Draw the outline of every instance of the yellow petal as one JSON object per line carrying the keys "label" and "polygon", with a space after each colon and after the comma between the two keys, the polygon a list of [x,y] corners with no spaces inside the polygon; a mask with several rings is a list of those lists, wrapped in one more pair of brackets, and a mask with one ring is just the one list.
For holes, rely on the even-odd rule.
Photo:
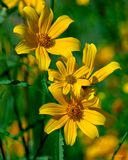
{"label": "yellow petal", "polygon": [[80,97],[80,92],[81,94],[80,90],[81,92],[81,85],[80,85],[77,83],[75,83],[72,88],[72,91],[74,95],[78,98]]}
{"label": "yellow petal", "polygon": [[[67,103],[65,98],[62,92],[62,90],[59,86],[55,86],[58,84],[56,83],[52,83],[54,84],[50,85],[49,89],[48,87],[49,90],[53,96],[59,103],[63,105],[68,106],[68,103]],[[61,87],[61,84],[60,85]]]}
{"label": "yellow petal", "polygon": [[66,114],[66,110],[64,106],[58,104],[52,103],[49,103],[42,105],[39,110],[39,114],[45,114],[53,116],[62,115]]}
{"label": "yellow petal", "polygon": [[98,112],[94,110],[88,110],[86,109],[84,113],[85,115],[84,114],[84,119],[91,123],[95,125],[104,125],[105,124],[105,120],[106,120],[105,116],[99,112]]}
{"label": "yellow petal", "polygon": [[70,76],[74,71],[75,67],[76,64],[76,60],[75,57],[72,56],[68,59],[67,64],[67,72]]}
{"label": "yellow petal", "polygon": [[85,66],[80,67],[73,75],[76,77],[74,78],[80,78],[85,75],[89,72],[89,69]]}
{"label": "yellow petal", "polygon": [[60,73],[56,71],[49,69],[48,72],[48,79],[51,81],[55,81],[53,80],[58,81],[62,80],[62,77]]}
{"label": "yellow petal", "polygon": [[47,33],[47,32],[49,29],[51,25],[51,23],[53,19],[53,13],[51,9],[45,4],[46,5],[43,5],[42,11],[40,16],[38,25],[39,27],[39,32],[42,33]]}
{"label": "yellow petal", "polygon": [[23,12],[27,19],[27,20],[30,30],[34,32],[34,33],[38,33],[39,32],[38,27],[38,15],[34,8],[30,7],[31,6],[26,6],[25,8],[24,6]]}
{"label": "yellow petal", "polygon": [[57,61],[56,64],[57,67],[59,71],[62,75],[63,77],[63,75],[66,76],[67,74],[67,73],[66,69],[64,65],[61,61]]}
{"label": "yellow petal", "polygon": [[79,120],[81,121],[77,121],[77,124],[84,134],[86,134],[89,138],[93,139],[99,136],[98,130],[97,130],[96,126],[95,126],[87,121],[85,120]]}
{"label": "yellow petal", "polygon": [[67,120],[68,120],[68,116],[66,115],[64,116],[63,116],[60,118],[57,117],[55,118],[50,119],[45,127],[44,131],[48,134],[52,133],[51,132],[56,130],[64,126]]}
{"label": "yellow petal", "polygon": [[20,25],[18,25],[14,27],[13,32],[20,35],[21,37],[25,37],[26,31],[27,33],[27,29],[26,25],[22,24]]}
{"label": "yellow petal", "polygon": [[76,122],[75,122],[71,119],[69,119],[66,123],[64,128],[64,132],[65,140],[67,145],[71,145],[72,146],[75,142],[77,134],[77,127]]}
{"label": "yellow petal", "polygon": [[[17,53],[18,54],[22,54],[29,53],[35,50],[35,48],[32,48],[32,46],[29,46],[25,41],[21,41],[16,47],[15,49]],[[35,46],[33,46],[33,47],[34,47]]]}
{"label": "yellow petal", "polygon": [[77,79],[77,84],[83,86],[90,86],[90,81],[85,79]]}
{"label": "yellow petal", "polygon": [[66,38],[64,38],[56,39],[54,41],[54,45],[50,48],[47,49],[48,52],[55,55],[61,55],[67,58],[73,55],[72,54],[71,52],[74,51],[79,51],[80,49],[80,43],[78,39],[70,37]]}
{"label": "yellow petal", "polygon": [[51,27],[48,32],[48,35],[53,39],[61,35],[68,27],[73,21],[71,18],[65,15],[61,16],[54,22],[54,23]]}
{"label": "yellow petal", "polygon": [[84,108],[91,108],[89,109],[94,108],[100,108],[100,102],[98,97],[96,96],[94,96],[94,97],[88,100],[89,99],[84,99],[82,100],[82,104]]}
{"label": "yellow petal", "polygon": [[94,66],[94,62],[97,50],[94,44],[85,44],[85,47],[83,51],[83,60],[82,61],[85,66],[89,68],[89,74],[88,72],[87,79],[89,77],[93,70]]}
{"label": "yellow petal", "polygon": [[89,79],[92,84],[94,84],[103,80],[113,72],[117,69],[120,69],[121,68],[119,63],[113,61],[113,62],[110,63],[104,67],[94,73],[90,78],[91,79]]}
{"label": "yellow petal", "polygon": [[49,57],[48,53],[46,51],[43,47],[38,47],[36,50],[36,57],[38,61],[38,63],[40,70],[45,71],[47,71],[49,67],[51,60]]}
{"label": "yellow petal", "polygon": [[71,86],[71,85],[66,83],[63,87],[63,94],[66,95],[69,93]]}

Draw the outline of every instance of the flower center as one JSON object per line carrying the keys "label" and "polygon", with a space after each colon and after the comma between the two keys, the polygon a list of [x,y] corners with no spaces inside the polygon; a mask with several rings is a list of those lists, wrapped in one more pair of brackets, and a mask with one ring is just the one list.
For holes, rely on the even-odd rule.
{"label": "flower center", "polygon": [[74,120],[75,121],[80,121],[80,119],[81,119],[83,115],[82,106],[79,104],[70,104],[67,109],[67,114],[69,117],[70,118]]}
{"label": "flower center", "polygon": [[53,46],[54,45],[54,41],[48,36],[48,34],[37,33],[36,35],[37,39],[37,43],[41,46],[46,47],[44,48],[49,48]]}
{"label": "flower center", "polygon": [[67,83],[72,84],[74,84],[76,81],[75,77],[71,76],[73,75],[68,75],[66,78]]}

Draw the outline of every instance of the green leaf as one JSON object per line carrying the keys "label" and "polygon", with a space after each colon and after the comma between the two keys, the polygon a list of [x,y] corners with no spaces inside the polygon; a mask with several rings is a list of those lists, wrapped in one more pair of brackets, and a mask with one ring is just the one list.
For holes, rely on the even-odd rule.
{"label": "green leaf", "polygon": [[27,87],[31,86],[31,85],[23,81],[15,80],[10,80],[6,79],[8,80],[4,79],[6,80],[0,80],[0,85],[14,85],[20,87]]}
{"label": "green leaf", "polygon": [[64,158],[64,151],[63,147],[64,143],[63,141],[63,137],[61,133],[61,129],[59,130],[57,130],[48,135],[47,139],[42,150],[43,151],[43,155],[49,155],[49,159],[54,160],[63,160]]}
{"label": "green leaf", "polygon": [[0,129],[0,135],[9,137],[10,138],[14,140],[18,140],[18,136],[13,135],[9,133],[9,132],[2,129]]}

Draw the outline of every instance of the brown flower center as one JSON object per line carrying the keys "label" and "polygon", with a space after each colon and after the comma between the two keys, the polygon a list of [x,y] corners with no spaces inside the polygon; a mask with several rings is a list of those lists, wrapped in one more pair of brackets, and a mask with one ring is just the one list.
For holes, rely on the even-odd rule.
{"label": "brown flower center", "polygon": [[70,118],[74,120],[75,121],[80,121],[81,117],[82,119],[83,113],[82,106],[79,104],[75,104],[71,103],[68,107],[67,110],[67,114],[69,117]]}
{"label": "brown flower center", "polygon": [[53,46],[54,45],[54,41],[48,36],[48,34],[37,33],[36,35],[37,39],[37,43],[41,46],[46,47],[44,48],[49,48]]}
{"label": "brown flower center", "polygon": [[76,81],[75,77],[71,76],[73,75],[68,75],[66,78],[66,82],[70,84],[74,84]]}

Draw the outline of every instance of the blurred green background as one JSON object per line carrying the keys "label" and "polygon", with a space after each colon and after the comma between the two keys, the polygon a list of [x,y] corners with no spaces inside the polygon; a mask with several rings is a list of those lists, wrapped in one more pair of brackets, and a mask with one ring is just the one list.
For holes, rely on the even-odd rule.
{"label": "blurred green background", "polygon": [[[85,43],[94,43],[98,50],[95,65],[95,70],[96,70],[104,66],[111,61],[115,60],[119,62],[122,69],[114,72],[114,73],[101,83],[94,86],[101,100],[101,107],[115,117],[115,120],[112,126],[104,127],[99,127],[100,136],[99,141],[92,141],[80,133],[78,133],[77,140],[73,147],[67,146],[63,140],[63,132],[56,131],[49,135],[41,149],[37,159],[46,160],[58,160],[62,159],[69,160],[73,160],[78,159],[82,160],[109,159],[114,151],[116,146],[128,129],[127,121],[128,121],[128,0],[109,0],[105,1],[101,0],[86,0],[84,5],[80,5],[74,0],[55,0],[54,7],[54,20],[61,15],[69,15],[75,22],[71,24],[65,33],[60,37],[73,37],[78,38],[81,42],[81,52],[75,52],[74,54],[77,58],[78,63],[81,64],[82,52]],[[1,0],[0,1],[0,139],[1,137],[0,144],[6,159],[24,159],[25,154],[24,147],[24,141],[29,149],[30,159],[32,159],[39,147],[41,141],[45,135],[42,128],[46,122],[45,116],[38,115],[39,107],[44,103],[50,102],[52,99],[48,92],[47,87],[50,82],[45,83],[44,78],[46,76],[39,72],[35,59],[32,55],[17,55],[14,49],[19,40],[13,32],[14,25],[21,23],[24,19],[18,12],[18,4],[17,4],[11,8],[6,8]],[[128,137],[122,146],[118,156],[114,159],[120,160],[124,156],[122,160],[128,159]],[[19,128],[18,121],[19,116],[22,127]],[[55,67],[53,62],[50,67]],[[50,7],[51,1],[47,1]],[[0,154],[2,160],[2,151]],[[60,159],[58,155],[62,155]],[[24,130],[20,128],[25,128]]]}

